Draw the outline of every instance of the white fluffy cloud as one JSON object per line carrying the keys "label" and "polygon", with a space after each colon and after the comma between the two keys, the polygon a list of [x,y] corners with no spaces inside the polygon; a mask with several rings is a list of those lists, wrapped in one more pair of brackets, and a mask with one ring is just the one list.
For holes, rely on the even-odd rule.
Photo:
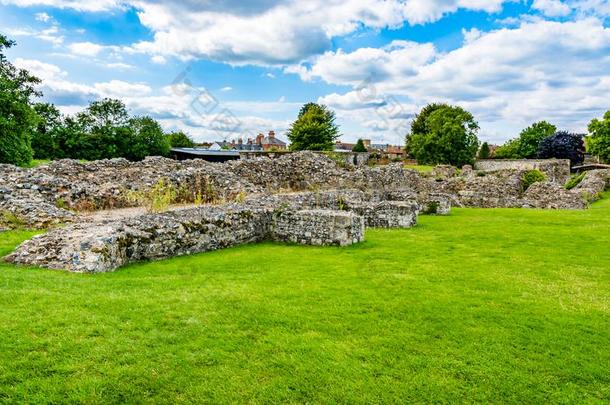
{"label": "white fluffy cloud", "polygon": [[117,98],[123,101],[134,115],[152,115],[161,123],[165,130],[185,130],[197,140],[215,140],[253,137],[259,132],[274,129],[279,135],[288,128],[289,122],[285,120],[270,119],[252,116],[252,111],[271,113],[284,110],[291,116],[296,114],[301,103],[270,102],[242,102],[222,103],[206,89],[193,87],[183,83],[173,86],[168,86],[155,93],[151,87],[144,83],[133,83],[117,80],[96,83],[89,85],[70,81],[67,73],[55,65],[31,59],[18,58],[13,61],[16,66],[26,69],[43,80],[41,88],[45,95],[58,106],[63,113],[72,114],[83,110],[87,103],[104,97]]}
{"label": "white fluffy cloud", "polygon": [[564,3],[560,0],[533,0],[532,8],[540,11],[547,16],[552,17],[556,17],[569,15],[572,11],[571,7]]}
{"label": "white fluffy cloud", "polygon": [[[167,2],[152,0],[0,0],[1,4],[14,4],[20,6],[43,5],[87,11],[101,11],[130,6],[137,9],[141,23],[154,33],[154,39],[133,44],[132,50],[156,56],[169,55],[184,58],[206,58],[234,64],[284,65],[296,63],[330,49],[333,38],[350,34],[363,27],[375,29],[399,27],[406,23],[414,25],[435,21],[459,9],[482,10],[489,12],[501,11],[503,3],[515,0],[323,0],[263,0],[244,2],[233,0],[220,2],[202,1]],[[94,54],[96,48],[83,46],[77,50]]]}
{"label": "white fluffy cloud", "polygon": [[[363,122],[378,114],[379,106],[367,106],[368,103],[404,98],[403,111],[413,112],[412,105],[420,106],[433,101],[445,101],[458,104],[473,111],[482,123],[483,129],[501,140],[514,135],[514,133],[497,133],[497,123],[508,123],[507,132],[513,131],[536,120],[548,119],[569,130],[584,130],[588,121],[610,107],[608,99],[610,62],[610,30],[598,19],[588,18],[582,20],[567,22],[542,21],[526,22],[514,29],[502,29],[469,37],[462,47],[447,53],[441,53],[425,46],[400,43],[385,49],[327,53],[317,59],[310,68],[300,67],[300,74],[310,79],[318,78],[332,84],[353,86],[354,90],[343,95],[333,94],[319,99],[335,108],[346,110],[363,109],[353,116]],[[364,95],[360,81],[364,81],[369,96]],[[411,53],[419,54],[420,58],[412,58]]]}

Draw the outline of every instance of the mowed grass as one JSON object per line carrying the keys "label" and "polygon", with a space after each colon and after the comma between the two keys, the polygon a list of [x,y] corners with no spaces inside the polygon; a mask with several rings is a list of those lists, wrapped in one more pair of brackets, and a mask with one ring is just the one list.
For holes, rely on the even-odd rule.
{"label": "mowed grass", "polygon": [[[368,230],[366,243],[346,248],[324,248],[262,244],[131,266],[109,274],[81,275],[0,264],[0,402],[173,403],[179,402],[240,403],[310,402],[317,403],[468,402],[555,403],[610,402],[610,195],[585,212],[496,209],[455,209],[449,217],[421,217],[418,227],[408,230]],[[0,254],[5,254],[29,234],[7,233],[0,235]]]}

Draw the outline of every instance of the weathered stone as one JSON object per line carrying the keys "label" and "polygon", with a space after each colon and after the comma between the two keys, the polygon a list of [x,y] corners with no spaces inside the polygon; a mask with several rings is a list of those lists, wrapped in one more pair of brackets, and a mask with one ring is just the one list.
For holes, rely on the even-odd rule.
{"label": "weathered stone", "polygon": [[475,169],[487,172],[492,172],[502,170],[508,170],[525,171],[537,169],[546,174],[549,181],[564,185],[570,176],[570,161],[566,159],[534,159],[512,160],[489,159],[485,160],[478,160],[475,165]]}
{"label": "weathered stone", "polygon": [[364,221],[362,217],[351,212],[322,210],[302,210],[298,211],[287,211],[275,216],[270,225],[270,240],[310,245],[328,246],[332,245],[345,246],[364,241]]}

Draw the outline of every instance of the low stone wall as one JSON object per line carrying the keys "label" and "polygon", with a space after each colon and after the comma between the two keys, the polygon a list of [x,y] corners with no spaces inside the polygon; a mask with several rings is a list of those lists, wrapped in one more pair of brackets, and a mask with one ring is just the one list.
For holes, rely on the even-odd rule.
{"label": "low stone wall", "polygon": [[551,182],[562,184],[566,183],[570,176],[570,161],[566,159],[534,159],[512,160],[488,159],[486,160],[478,160],[475,164],[475,169],[482,171],[516,170],[521,171],[537,169],[546,174]]}
{"label": "low stone wall", "polygon": [[118,220],[109,220],[98,223],[81,223],[54,230],[25,242],[5,259],[9,262],[77,272],[101,272],[112,271],[127,264],[144,260],[154,260],[202,252],[265,240],[270,240],[313,245],[331,245],[346,246],[364,240],[364,225],[386,227],[410,227],[415,225],[420,205],[414,201],[369,201],[373,198],[360,190],[317,193],[298,193],[283,195],[262,195],[240,204],[231,204],[190,208],[159,214],[149,214]]}
{"label": "low stone wall", "polygon": [[270,239],[276,241],[322,246],[329,245],[347,246],[364,240],[364,221],[362,217],[350,212],[323,210],[301,210],[284,212],[274,217],[270,227]]}

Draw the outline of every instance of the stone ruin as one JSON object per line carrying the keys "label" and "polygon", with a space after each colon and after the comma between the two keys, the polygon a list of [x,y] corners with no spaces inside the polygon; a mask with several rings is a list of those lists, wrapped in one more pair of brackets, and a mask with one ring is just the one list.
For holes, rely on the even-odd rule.
{"label": "stone ruin", "polygon": [[[130,263],[196,253],[265,240],[312,245],[349,245],[364,240],[364,227],[408,228],[415,225],[419,214],[448,214],[452,206],[584,209],[590,201],[609,186],[610,172],[606,170],[589,171],[582,182],[571,191],[563,188],[569,174],[558,160],[549,165],[548,181],[534,184],[524,191],[522,177],[527,170],[476,171],[466,166],[461,172],[454,168],[439,166],[432,173],[422,174],[398,164],[375,167],[357,167],[342,164],[321,154],[302,152],[271,160],[265,157],[221,163],[212,163],[200,160],[178,161],[156,157],[133,163],[120,159],[82,163],[71,160],[60,160],[35,169],[24,169],[0,164],[0,228],[24,227],[51,230],[24,243],[5,259],[9,262],[77,272],[111,271]],[[150,190],[161,178],[174,187],[183,206],[163,213],[146,213],[141,210],[122,216],[94,217],[86,212],[133,207],[139,204],[128,197],[130,192]]]}

